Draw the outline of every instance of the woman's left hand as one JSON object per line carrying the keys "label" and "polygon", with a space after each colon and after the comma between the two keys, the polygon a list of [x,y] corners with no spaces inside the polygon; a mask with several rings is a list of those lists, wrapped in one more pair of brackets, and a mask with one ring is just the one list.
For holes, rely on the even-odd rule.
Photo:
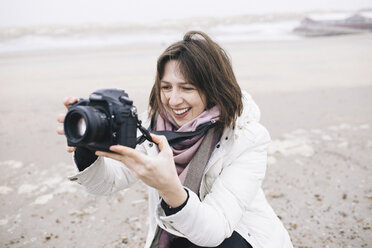
{"label": "woman's left hand", "polygon": [[126,165],[136,176],[146,184],[158,190],[161,196],[167,204],[173,207],[176,207],[183,204],[187,198],[187,194],[182,185],[178,177],[173,157],[173,153],[165,137],[151,134],[153,141],[157,143],[160,151],[158,155],[154,157],[151,157],[129,147],[118,145],[111,146],[110,149],[113,153],[98,151],[97,150],[96,155],[111,158],[119,161]]}

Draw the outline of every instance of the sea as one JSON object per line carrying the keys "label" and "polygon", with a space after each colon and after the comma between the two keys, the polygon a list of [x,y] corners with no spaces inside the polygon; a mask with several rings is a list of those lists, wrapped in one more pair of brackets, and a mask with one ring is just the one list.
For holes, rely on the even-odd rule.
{"label": "sea", "polygon": [[286,40],[296,40],[304,38],[292,32],[305,17],[314,17],[318,19],[342,19],[357,13],[372,13],[372,1],[360,0],[315,0],[311,1],[299,0],[263,0],[259,1],[237,0],[224,1],[214,0],[190,0],[181,2],[169,0],[148,1],[144,0],[89,0],[0,0],[0,56],[15,53],[31,51],[66,50],[96,49],[138,44],[167,44],[182,39],[183,34],[190,30],[202,30],[219,42],[240,42]]}

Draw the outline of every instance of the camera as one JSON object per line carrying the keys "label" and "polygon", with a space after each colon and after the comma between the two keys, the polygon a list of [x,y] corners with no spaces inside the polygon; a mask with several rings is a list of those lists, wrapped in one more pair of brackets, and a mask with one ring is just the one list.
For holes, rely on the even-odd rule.
{"label": "camera", "polygon": [[[129,99],[128,95],[124,90],[116,89],[103,89],[93,92],[88,99],[80,99],[77,103],[71,104],[65,117],[64,126],[65,134],[67,138],[67,142],[69,146],[78,147],[84,147],[93,150],[109,151],[110,146],[118,144],[130,147],[135,148],[137,144],[137,127],[144,129],[137,117],[137,112],[132,100]],[[144,131],[140,129],[142,133]]]}

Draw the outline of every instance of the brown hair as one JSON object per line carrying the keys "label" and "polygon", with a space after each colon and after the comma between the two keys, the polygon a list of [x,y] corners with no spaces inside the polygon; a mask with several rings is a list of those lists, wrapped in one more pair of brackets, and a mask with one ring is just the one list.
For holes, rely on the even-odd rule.
{"label": "brown hair", "polygon": [[163,116],[163,111],[160,93],[160,82],[164,74],[164,68],[166,63],[171,60],[177,61],[181,72],[187,82],[192,84],[202,93],[206,96],[206,105],[208,109],[216,105],[220,110],[220,118],[218,122],[219,128],[224,128],[235,124],[236,118],[242,113],[242,95],[241,90],[236,80],[229,57],[225,51],[216,43],[209,38],[205,33],[197,31],[188,31],[185,35],[182,41],[177,42],[168,47],[159,57],[157,63],[157,71],[155,81],[149,99],[149,117],[154,118],[158,112]]}

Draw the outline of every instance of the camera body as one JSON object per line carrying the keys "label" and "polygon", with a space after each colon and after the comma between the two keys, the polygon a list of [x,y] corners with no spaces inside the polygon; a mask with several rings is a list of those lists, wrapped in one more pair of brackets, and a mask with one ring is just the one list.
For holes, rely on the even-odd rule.
{"label": "camera body", "polygon": [[75,103],[70,105],[64,121],[64,129],[68,145],[75,147],[85,147],[94,151],[109,151],[110,146],[118,144],[134,148],[137,143],[137,113],[136,109],[133,105],[133,101],[129,99],[128,95],[124,90],[116,89],[102,89],[94,92],[90,95],[89,99],[82,99]]}

